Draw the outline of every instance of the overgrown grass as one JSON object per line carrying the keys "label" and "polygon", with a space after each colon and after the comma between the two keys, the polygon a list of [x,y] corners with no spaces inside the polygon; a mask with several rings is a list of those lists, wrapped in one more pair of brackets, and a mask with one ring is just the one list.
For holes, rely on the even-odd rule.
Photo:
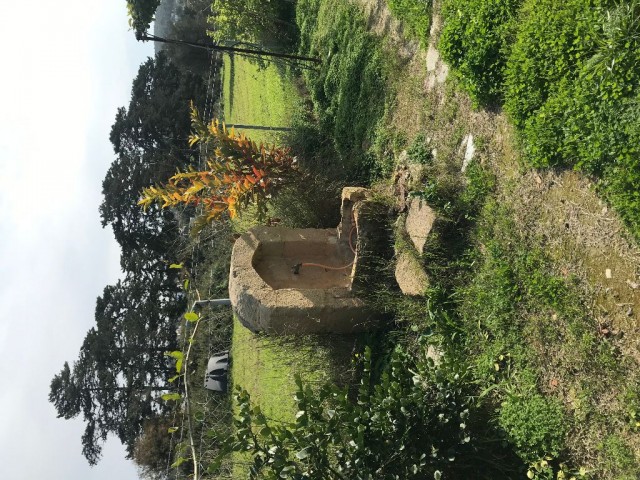
{"label": "overgrown grass", "polygon": [[294,377],[297,373],[306,384],[317,385],[327,382],[349,383],[351,376],[351,367],[352,353],[356,352],[357,336],[302,336],[288,337],[254,334],[236,320],[234,323],[232,352],[233,356],[232,375],[233,383],[246,389],[251,395],[253,401],[260,405],[263,412],[272,419],[283,422],[293,422],[296,413],[294,395],[297,389]]}
{"label": "overgrown grass", "polygon": [[338,0],[300,0],[297,7],[297,19],[301,32],[301,53],[322,58],[320,69],[306,71],[304,76],[313,104],[315,115],[321,131],[333,141],[343,172],[343,178],[365,182],[376,176],[376,166],[369,150],[374,141],[377,126],[384,114],[385,105],[392,94],[390,79],[396,61],[395,56],[387,53],[381,40],[367,31],[366,24],[361,11],[354,3]]}
{"label": "overgrown grass", "polygon": [[432,2],[431,0],[387,0],[387,3],[394,16],[403,22],[405,26],[407,37],[413,37],[419,40],[422,46],[426,46],[428,42],[430,30]]}
{"label": "overgrown grass", "polygon": [[639,443],[637,433],[629,424],[629,413],[624,397],[628,384],[637,385],[640,378],[638,368],[631,358],[621,356],[615,338],[602,331],[590,309],[589,298],[584,296],[584,287],[575,279],[554,271],[553,265],[544,251],[544,240],[537,238],[528,238],[522,235],[508,207],[498,205],[492,201],[485,207],[477,240],[483,249],[476,251],[475,267],[470,284],[458,290],[456,295],[460,300],[460,313],[466,338],[466,348],[482,392],[493,400],[498,420],[508,440],[514,444],[524,461],[531,462],[549,456],[557,471],[562,461],[597,472],[609,471],[608,479],[640,474],[640,468],[623,463],[608,467],[601,447],[612,434],[627,452]]}

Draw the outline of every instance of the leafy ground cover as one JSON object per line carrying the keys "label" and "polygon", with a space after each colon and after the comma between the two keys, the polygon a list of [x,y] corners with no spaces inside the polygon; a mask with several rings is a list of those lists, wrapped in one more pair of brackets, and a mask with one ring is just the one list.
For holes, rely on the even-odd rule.
{"label": "leafy ground cover", "polygon": [[637,147],[638,88],[640,41],[640,3],[634,0],[620,2],[581,0],[560,3],[551,1],[491,0],[466,1],[448,0],[443,5],[444,28],[440,42],[443,55],[454,66],[464,88],[483,106],[493,102],[502,103],[518,130],[526,160],[536,167],[571,167],[595,176],[599,190],[618,212],[637,239],[640,234],[640,204],[636,187],[640,178]]}
{"label": "leafy ground cover", "polygon": [[389,0],[388,3],[389,8],[395,17],[406,25],[407,31],[407,37],[416,37],[424,46],[428,41],[430,28],[432,1],[414,0]]}
{"label": "leafy ground cover", "polygon": [[313,112],[321,132],[332,140],[344,180],[366,182],[380,173],[378,164],[372,161],[371,149],[376,137],[376,129],[384,116],[387,97],[391,95],[392,73],[399,59],[385,48],[383,41],[368,31],[362,11],[351,2],[308,0],[302,0],[297,5],[297,19],[301,32],[300,51],[305,54],[319,57],[323,60],[320,69],[305,71],[304,77],[313,105]]}

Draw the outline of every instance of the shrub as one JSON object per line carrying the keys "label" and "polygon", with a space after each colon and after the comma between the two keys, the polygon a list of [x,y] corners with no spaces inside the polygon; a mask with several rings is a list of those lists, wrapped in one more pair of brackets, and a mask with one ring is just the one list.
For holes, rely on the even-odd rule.
{"label": "shrub", "polygon": [[479,436],[488,434],[475,429],[475,419],[478,412],[471,403],[469,378],[464,369],[446,361],[438,366],[424,357],[418,360],[397,347],[378,380],[372,375],[371,349],[367,348],[362,359],[362,377],[355,399],[351,399],[347,390],[327,385],[314,392],[297,378],[298,390],[295,396],[298,408],[295,424],[279,424],[269,421],[258,407],[252,406],[248,393],[241,390],[237,396],[239,407],[235,436],[226,440],[222,455],[209,471],[214,471],[231,450],[249,452],[252,456],[252,478],[296,478],[379,479],[468,478],[471,470],[476,478],[496,478],[496,469],[502,473],[512,465],[494,463]]}
{"label": "shrub", "polygon": [[640,109],[640,0],[569,0],[562,2],[551,0],[445,0],[443,7],[444,26],[440,42],[443,57],[452,64],[463,85],[475,102],[486,105],[504,98],[504,108],[519,131],[525,155],[530,164],[537,167],[574,167],[596,177],[599,190],[619,213],[636,238],[640,238],[640,194],[636,188],[640,181],[640,128],[637,121]]}
{"label": "shrub", "polygon": [[640,2],[623,3],[607,10],[602,5],[607,2],[592,0],[577,0],[561,3],[545,0],[545,2],[527,2],[522,11],[523,23],[507,67],[507,97],[505,106],[514,122],[521,130],[526,157],[535,166],[573,166],[597,177],[599,189],[620,214],[637,238],[640,234],[640,195],[637,188],[640,177],[639,146],[640,130],[638,126],[640,70]]}
{"label": "shrub", "polygon": [[522,0],[445,0],[442,10],[444,25],[439,45],[443,58],[455,68],[463,86],[477,104],[489,105],[501,100],[503,93],[504,72],[515,25],[516,14]]}
{"label": "shrub", "polygon": [[234,129],[228,130],[224,124],[215,119],[208,124],[202,120],[198,111],[192,104],[191,113],[193,130],[189,138],[190,147],[199,142],[207,156],[207,169],[199,171],[192,168],[185,172],[179,172],[174,175],[164,184],[143,188],[141,200],[137,203],[146,209],[155,202],[162,203],[162,208],[180,206],[203,206],[202,210],[194,223],[194,233],[199,232],[206,224],[227,214],[232,218],[236,217],[241,209],[247,208],[249,204],[255,205],[259,220],[266,216],[268,200],[284,186],[302,179],[290,149],[263,144],[258,145],[243,134],[236,134]]}
{"label": "shrub", "polygon": [[388,6],[394,15],[405,24],[407,32],[410,36],[418,39],[422,45],[426,45],[428,41],[430,31],[432,0],[387,0]]}
{"label": "shrub", "polygon": [[534,394],[526,397],[513,397],[504,402],[499,414],[499,424],[504,430],[509,441],[514,444],[519,455],[527,462],[533,462],[548,455],[555,457],[559,455],[564,446],[564,439],[567,428],[562,406],[558,401],[545,398],[538,394]]}
{"label": "shrub", "polygon": [[425,165],[430,165],[433,161],[433,157],[432,150],[427,140],[423,134],[419,134],[407,150],[408,159],[413,163]]}
{"label": "shrub", "polygon": [[523,128],[527,119],[543,106],[546,100],[558,90],[563,79],[570,81],[578,76],[578,67],[591,52],[598,23],[597,19],[600,13],[599,0],[569,0],[565,2],[557,2],[553,0],[525,0],[521,10],[517,35],[505,70],[505,108],[518,128]]}

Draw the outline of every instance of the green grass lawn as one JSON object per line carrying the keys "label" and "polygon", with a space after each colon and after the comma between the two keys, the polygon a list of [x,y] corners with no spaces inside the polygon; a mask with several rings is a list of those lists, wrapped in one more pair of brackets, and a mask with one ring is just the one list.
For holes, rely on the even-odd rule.
{"label": "green grass lawn", "polygon": [[286,337],[255,334],[245,328],[236,318],[234,325],[232,344],[232,382],[246,389],[267,416],[278,421],[293,422],[295,414],[294,394],[297,388],[295,382],[294,375],[299,374],[304,383],[314,385],[336,380],[349,381],[350,361],[351,352],[357,340],[352,336],[326,336]]}
{"label": "green grass lawn", "polygon": [[[287,75],[282,73],[274,64],[267,64],[266,68],[262,68],[243,57],[233,57],[225,56],[223,70],[224,120],[228,123],[274,127],[289,127],[292,115],[298,96],[294,86]],[[273,142],[276,138],[277,132],[248,129],[242,131],[253,140]]]}
{"label": "green grass lawn", "polygon": [[[231,383],[244,389],[250,394],[253,403],[260,406],[263,413],[272,421],[290,423],[295,422],[296,406],[294,395],[296,391],[295,375],[299,375],[305,385],[321,385],[327,382],[345,383],[352,381],[351,355],[358,342],[356,336],[321,336],[289,337],[254,334],[235,319],[233,324]],[[233,478],[245,478],[251,457],[248,455],[234,454],[232,458],[233,466]]]}

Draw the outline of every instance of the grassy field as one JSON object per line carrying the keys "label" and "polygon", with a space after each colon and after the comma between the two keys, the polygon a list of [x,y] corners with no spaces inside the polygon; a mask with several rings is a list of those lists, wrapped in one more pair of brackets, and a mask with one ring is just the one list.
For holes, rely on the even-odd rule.
{"label": "grassy field", "polygon": [[[332,337],[303,337],[291,338],[256,335],[234,320],[231,351],[233,359],[230,378],[233,385],[245,389],[268,417],[278,422],[294,422],[296,410],[294,399],[296,389],[294,374],[300,375],[305,384],[318,385],[328,382],[347,383],[351,381],[351,355],[359,339],[350,336]],[[224,61],[224,116],[225,122],[278,127],[290,126],[299,96],[291,79],[272,64],[263,69],[241,57],[230,60],[227,56]],[[281,133],[261,130],[245,130],[246,134],[255,140],[272,142],[280,139]],[[242,232],[256,224],[250,209],[232,223],[235,232]],[[248,467],[247,458],[236,454],[232,460],[234,478],[244,478]]]}
{"label": "grassy field", "polygon": [[[328,382],[348,383],[352,381],[351,356],[358,339],[351,336],[329,337],[325,336],[288,338],[254,334],[236,320],[234,320],[231,352],[233,360],[231,372],[231,381],[233,385],[245,389],[251,396],[252,402],[260,407],[263,413],[275,424],[285,423],[293,424],[297,410],[294,395],[297,390],[294,376],[299,374],[305,385],[318,386]],[[232,459],[233,467],[233,478],[245,478],[250,464],[250,455],[234,454]]]}
{"label": "grassy field", "polygon": [[295,404],[293,396],[296,390],[294,375],[299,374],[305,384],[317,385],[330,381],[339,381],[347,384],[350,380],[351,354],[357,344],[357,338],[349,336],[330,337],[326,336],[315,336],[287,338],[253,334],[236,320],[234,324],[232,347],[233,356],[232,379],[234,384],[244,387],[267,416],[277,421],[286,422],[293,422],[295,413]]}
{"label": "grassy field", "polygon": [[[223,97],[224,109],[223,114],[225,122],[229,123],[273,127],[289,127],[298,95],[292,82],[288,80],[286,74],[281,74],[281,70],[273,64],[268,63],[266,67],[261,68],[244,57],[236,57],[225,56],[223,68]],[[265,141],[272,142],[276,140],[278,133],[269,131],[248,129],[243,132],[256,141]]]}

